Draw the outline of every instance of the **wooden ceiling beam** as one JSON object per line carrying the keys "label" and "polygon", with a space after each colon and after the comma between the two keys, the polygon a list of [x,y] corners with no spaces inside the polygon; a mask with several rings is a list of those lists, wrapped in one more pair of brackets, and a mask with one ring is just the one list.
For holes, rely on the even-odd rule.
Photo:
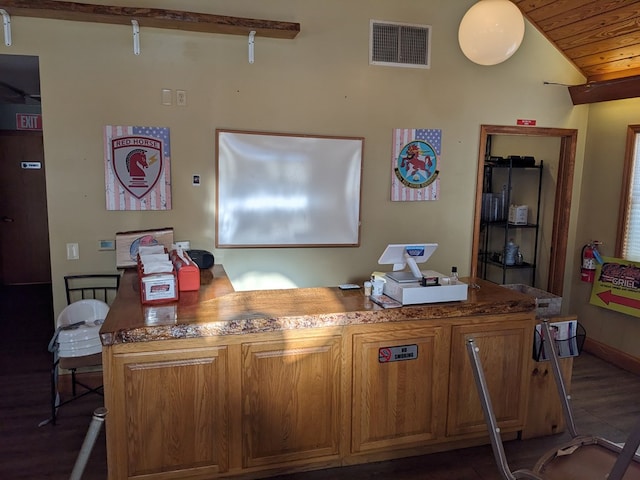
{"label": "wooden ceiling beam", "polygon": [[254,30],[257,36],[285,39],[294,39],[300,31],[300,24],[296,23],[226,16],[160,9],[115,6],[48,0],[0,0],[0,8],[4,9],[12,16],[18,16],[100,23],[131,25],[131,20],[136,20],[141,27],[150,27],[181,30],[197,32],[239,35],[247,35]]}
{"label": "wooden ceiling beam", "polygon": [[640,75],[621,78],[589,82],[585,84],[581,85],[572,86],[568,88],[572,101],[574,105],[596,103],[606,101],[640,97]]}

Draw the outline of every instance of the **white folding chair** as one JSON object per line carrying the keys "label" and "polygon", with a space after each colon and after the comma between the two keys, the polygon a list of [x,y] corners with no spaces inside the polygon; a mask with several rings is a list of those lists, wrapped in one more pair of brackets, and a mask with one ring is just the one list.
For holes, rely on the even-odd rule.
{"label": "white folding chair", "polygon": [[[77,374],[78,369],[101,367],[102,363],[102,346],[99,335],[100,328],[109,310],[109,305],[101,300],[93,299],[85,299],[73,303],[64,308],[58,317],[56,324],[57,328],[49,344],[49,350],[53,355],[53,362],[51,370],[51,417],[39,425],[43,425],[50,422],[55,425],[58,409],[63,405],[92,393],[102,395],[102,385],[95,387],[90,386],[78,379]],[[62,402],[58,386],[59,374],[59,369],[65,369],[71,371],[72,396]],[[77,394],[78,385],[84,389],[83,393]]]}

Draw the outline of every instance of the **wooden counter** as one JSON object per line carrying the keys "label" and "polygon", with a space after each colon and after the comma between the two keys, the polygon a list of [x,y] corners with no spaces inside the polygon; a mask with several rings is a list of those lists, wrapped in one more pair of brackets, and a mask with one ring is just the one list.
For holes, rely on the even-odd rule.
{"label": "wooden counter", "polygon": [[292,329],[393,322],[415,319],[431,319],[530,311],[536,306],[533,297],[520,294],[511,294],[495,284],[481,281],[481,289],[469,289],[468,301],[418,305],[396,309],[384,309],[365,297],[362,290],[341,290],[336,287],[291,289],[235,292],[221,266],[216,265],[211,276],[204,275],[200,292],[181,292],[179,301],[166,305],[145,306],[140,303],[138,280],[134,272],[126,272],[121,280],[122,287],[101,330],[102,345],[223,335],[259,333]]}
{"label": "wooden counter", "polygon": [[[220,265],[215,267],[198,292],[185,292],[174,305],[141,306],[135,273],[124,274],[118,295],[101,330],[103,352],[109,479],[251,478],[421,454],[489,442],[465,347],[465,338],[472,335],[479,344],[494,405],[503,433],[514,436],[535,422],[527,412],[531,372],[537,367],[531,358],[535,302],[532,297],[480,280],[480,289],[470,288],[468,301],[383,309],[364,296],[362,290],[344,291],[334,288],[321,288],[234,292]],[[416,353],[403,361],[385,362],[381,352],[392,347]],[[556,422],[547,415],[543,422]]]}

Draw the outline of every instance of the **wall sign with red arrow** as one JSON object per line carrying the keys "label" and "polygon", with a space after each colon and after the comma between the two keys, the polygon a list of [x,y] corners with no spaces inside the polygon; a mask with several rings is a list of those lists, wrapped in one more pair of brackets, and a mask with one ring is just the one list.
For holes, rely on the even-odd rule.
{"label": "wall sign with red arrow", "polygon": [[590,301],[594,305],[630,315],[640,317],[640,263],[615,258],[603,257],[603,262],[597,265]]}

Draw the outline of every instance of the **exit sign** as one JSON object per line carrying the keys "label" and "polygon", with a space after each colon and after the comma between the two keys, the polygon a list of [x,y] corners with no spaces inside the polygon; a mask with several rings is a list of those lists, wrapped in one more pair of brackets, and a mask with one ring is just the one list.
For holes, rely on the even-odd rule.
{"label": "exit sign", "polygon": [[42,119],[41,114],[36,114],[16,113],[16,130],[35,130],[39,131],[42,130]]}

